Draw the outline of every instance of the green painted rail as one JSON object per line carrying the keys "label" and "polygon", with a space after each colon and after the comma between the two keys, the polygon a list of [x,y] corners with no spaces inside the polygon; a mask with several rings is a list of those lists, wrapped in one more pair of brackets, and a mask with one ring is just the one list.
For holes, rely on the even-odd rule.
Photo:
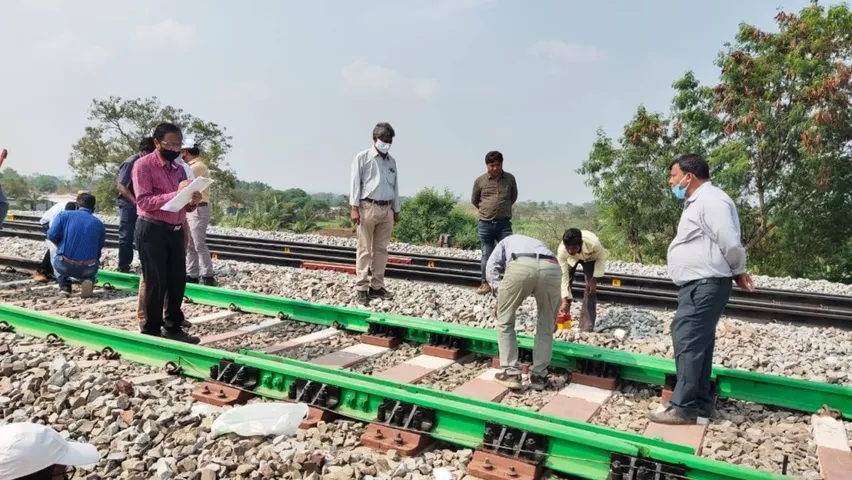
{"label": "green painted rail", "polygon": [[[196,303],[221,307],[235,306],[243,311],[271,316],[284,314],[293,320],[328,326],[339,325],[348,331],[367,332],[370,322],[403,328],[406,340],[425,343],[433,333],[448,335],[467,339],[469,351],[495,357],[498,353],[496,331],[426,319],[319,304],[273,296],[200,285],[187,284],[186,296]],[[713,370],[713,377],[719,396],[812,413],[816,412],[826,405],[841,412],[844,418],[852,418],[852,387],[820,383],[716,366]],[[574,370],[580,359],[601,361],[620,366],[620,378],[641,383],[665,385],[666,375],[676,375],[674,361],[664,358],[621,351],[557,340],[553,347],[552,366]],[[119,288],[134,290],[138,288],[139,276],[104,271],[99,273],[99,283]],[[518,339],[520,349],[532,350],[534,337],[520,335]]]}
{"label": "green painted rail", "polygon": [[542,465],[555,471],[588,479],[603,480],[609,477],[612,454],[623,454],[686,467],[686,478],[700,480],[769,480],[787,478],[775,474],[702,458],[683,452],[684,447],[637,435],[598,427],[581,429],[573,422],[495,403],[479,401],[432,389],[388,381],[357,373],[261,354],[248,355],[181,343],[78,321],[12,306],[0,306],[0,320],[11,326],[18,333],[41,337],[53,334],[70,344],[80,345],[100,351],[109,348],[128,360],[156,366],[177,365],[184,375],[204,379],[208,377],[210,368],[223,360],[258,369],[259,386],[254,391],[269,398],[284,399],[291,384],[299,379],[319,382],[340,387],[340,405],[334,410],[339,414],[364,421],[376,420],[379,405],[386,399],[403,401],[436,411],[434,426],[429,433],[432,437],[458,445],[475,448],[482,444],[486,422],[493,422],[547,436],[548,442]]}

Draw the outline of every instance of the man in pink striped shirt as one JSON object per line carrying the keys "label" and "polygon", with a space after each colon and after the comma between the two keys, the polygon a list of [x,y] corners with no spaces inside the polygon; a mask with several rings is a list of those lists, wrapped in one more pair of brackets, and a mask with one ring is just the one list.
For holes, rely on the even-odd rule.
{"label": "man in pink striped shirt", "polygon": [[[194,210],[201,199],[201,192],[194,192],[189,205],[176,212],[168,212],[160,209],[168,202],[173,199],[187,179],[186,171],[175,162],[179,155],[182,144],[182,132],[175,124],[164,123],[157,126],[153,134],[156,150],[135,162],[132,177],[136,199],[138,217],[135,235],[143,276],[145,280],[143,334],[162,336],[174,340],[195,344],[199,343],[199,339],[184,332],[182,328],[184,317],[181,307],[186,285],[186,273],[184,231],[186,212]],[[163,312],[166,295],[168,299],[164,318]]]}

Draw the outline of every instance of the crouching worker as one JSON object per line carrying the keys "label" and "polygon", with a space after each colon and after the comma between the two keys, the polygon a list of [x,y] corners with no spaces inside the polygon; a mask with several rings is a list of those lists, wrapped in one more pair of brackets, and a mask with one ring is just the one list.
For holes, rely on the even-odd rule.
{"label": "crouching worker", "polygon": [[61,294],[71,295],[71,278],[81,281],[81,297],[86,298],[91,295],[96,278],[105,241],[105,228],[101,220],[93,215],[96,200],[93,195],[85,193],[78,196],[76,211],[60,211],[53,220],[47,234],[47,239],[57,247],[51,261]]}
{"label": "crouching worker", "polygon": [[[65,210],[77,210],[77,202],[57,203],[44,213],[39,222],[46,235],[49,230],[51,223],[58,213]],[[51,260],[52,256],[50,247],[45,252],[41,262],[33,274],[33,280],[38,283],[44,283],[48,282],[50,277],[53,277],[53,269]]]}
{"label": "crouching worker", "polygon": [[[516,389],[521,387],[521,371],[519,367],[517,341],[515,327],[517,309],[530,294],[535,297],[538,313],[533,354],[533,365],[529,377],[530,388],[543,391],[547,384],[557,310],[559,306],[561,270],[553,253],[540,240],[517,234],[507,237],[497,244],[487,263],[486,278],[493,291],[497,291],[497,321],[498,343],[501,372],[494,376],[496,381],[508,388]],[[505,273],[501,281],[498,274],[502,269]]]}
{"label": "crouching worker", "polygon": [[585,287],[580,318],[580,330],[586,332],[590,332],[594,330],[596,319],[596,285],[597,279],[603,277],[605,272],[607,253],[596,235],[591,232],[574,228],[570,228],[565,231],[557,254],[562,273],[562,301],[559,313],[569,313],[572,301],[572,289],[578,263],[582,266],[585,279]]}

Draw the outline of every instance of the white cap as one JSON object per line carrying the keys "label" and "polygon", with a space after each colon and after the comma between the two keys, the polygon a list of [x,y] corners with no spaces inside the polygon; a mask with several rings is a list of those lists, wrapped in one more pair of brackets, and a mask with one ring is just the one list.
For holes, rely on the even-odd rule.
{"label": "white cap", "polygon": [[11,480],[35,473],[54,465],[78,466],[96,464],[99,460],[99,454],[96,448],[89,444],[67,441],[56,431],[43,425],[32,423],[13,423],[0,427],[0,480]]}
{"label": "white cap", "polygon": [[196,143],[194,139],[195,138],[189,137],[183,139],[183,143],[181,149],[189,149],[194,148],[196,147]]}

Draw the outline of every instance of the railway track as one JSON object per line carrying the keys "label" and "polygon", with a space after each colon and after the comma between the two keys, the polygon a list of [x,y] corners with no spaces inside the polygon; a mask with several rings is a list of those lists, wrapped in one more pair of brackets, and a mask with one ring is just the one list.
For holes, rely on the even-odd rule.
{"label": "railway track", "polygon": [[[185,312],[202,339],[202,346],[192,346],[137,334],[134,289],[139,285],[137,276],[102,271],[96,295],[91,299],[69,298],[57,304],[55,287],[43,286],[28,290],[36,296],[22,300],[21,280],[1,279],[0,324],[23,334],[48,337],[99,351],[104,355],[166,368],[172,374],[182,374],[204,381],[194,392],[209,401],[240,400],[248,393],[276,399],[297,400],[313,405],[314,420],[339,415],[369,423],[362,444],[412,453],[431,439],[478,450],[468,468],[470,474],[505,474],[502,478],[532,478],[544,468],[581,478],[642,479],[653,470],[665,475],[653,478],[744,479],[772,479],[778,475],[699,457],[701,438],[650,426],[641,435],[604,428],[589,422],[622,381],[665,386],[673,381],[674,367],[670,360],[562,342],[554,344],[553,367],[570,372],[571,383],[550,389],[536,412],[499,402],[512,395],[492,380],[491,360],[496,354],[496,337],[493,331],[436,321],[341,308],[219,288],[187,285]],[[838,410],[848,419],[852,413],[852,388],[797,380],[717,367],[713,377],[719,396],[779,406],[804,412],[816,412],[825,405]],[[469,361],[485,369],[460,385],[441,384],[440,371]],[[35,268],[35,261],[0,257],[0,264],[12,271]],[[521,359],[529,359],[532,337],[520,337]],[[377,357],[397,355],[399,363],[379,370]],[[501,470],[508,455],[516,468],[516,477]],[[681,444],[665,440],[678,437]]]}
{"label": "railway track", "polygon": [[[757,289],[754,293],[735,288],[725,311],[727,315],[742,318],[843,327],[852,327],[852,297],[773,289]],[[354,248],[210,234],[209,241],[210,252],[219,259],[250,262],[299,268],[320,269],[354,273],[355,252]],[[387,277],[471,286],[479,285],[479,261],[411,254],[392,253],[387,270]],[[608,274],[598,284],[598,297],[602,301],[668,309],[676,308],[677,287],[664,278]],[[19,237],[39,241],[45,238],[36,216],[11,215],[0,235]],[[117,225],[107,225],[107,247],[118,248]],[[575,297],[582,298],[585,281],[580,273],[575,280],[573,291]]]}

